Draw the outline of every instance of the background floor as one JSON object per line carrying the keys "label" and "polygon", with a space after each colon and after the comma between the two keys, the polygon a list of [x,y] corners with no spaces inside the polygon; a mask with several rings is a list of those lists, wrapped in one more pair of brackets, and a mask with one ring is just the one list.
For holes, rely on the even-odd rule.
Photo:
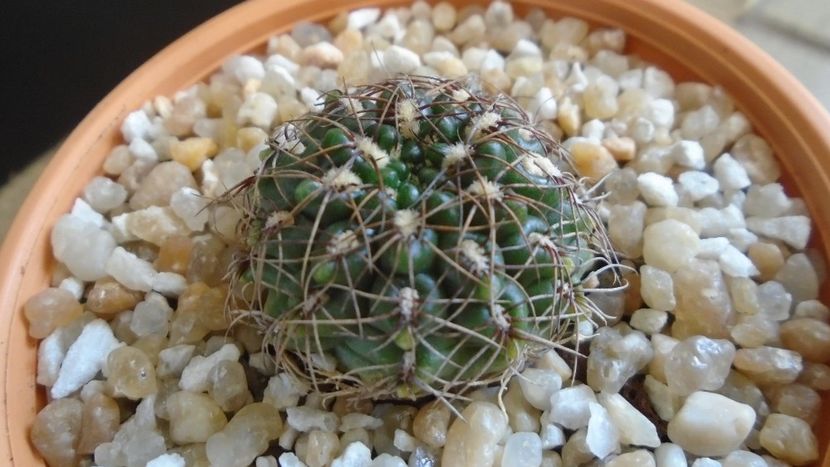
{"label": "background floor", "polygon": [[[57,95],[55,105],[77,107],[76,113],[62,114],[59,122],[51,122],[58,132],[54,138],[32,138],[29,133],[39,124],[57,117],[35,107],[31,115],[3,112],[4,116],[27,122],[27,128],[16,131],[16,138],[28,145],[6,147],[6,157],[0,158],[0,241],[4,236],[18,208],[59,143],[59,135],[69,131],[101,97],[128,73],[162,47],[199,23],[240,0],[178,0],[174,2],[151,0],[134,3],[141,6],[141,11],[132,12],[131,21],[119,21],[119,17],[131,17],[121,8],[134,2],[110,2],[106,0],[88,0],[100,4],[93,23],[75,11],[57,12],[49,8],[57,2],[34,1],[23,3],[29,15],[49,15],[34,42],[19,39],[21,34],[34,34],[28,23],[13,21],[9,23],[22,25],[17,38],[27,48],[11,50],[11,56],[18,59],[16,78],[20,85],[36,87],[45,85],[40,81],[49,73],[61,72],[63,66],[78,66],[77,62],[63,63],[60,58],[44,64],[43,56],[67,34],[65,40],[74,41],[96,59],[90,62],[114,64],[104,68],[93,66],[87,72],[107,74],[106,79],[97,80],[98,86],[79,96]],[[830,23],[830,0],[688,0],[728,23],[769,53],[793,73],[830,110]],[[111,43],[98,51],[89,37],[112,37]],[[49,21],[61,21],[57,29],[49,29]],[[10,121],[0,126],[15,129]],[[125,52],[132,59],[123,59]],[[8,90],[15,86],[3,86]]]}

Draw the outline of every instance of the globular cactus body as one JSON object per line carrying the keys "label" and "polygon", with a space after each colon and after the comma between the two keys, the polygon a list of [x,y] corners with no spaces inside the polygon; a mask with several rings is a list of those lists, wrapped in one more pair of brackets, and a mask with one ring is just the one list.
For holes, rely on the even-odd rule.
{"label": "globular cactus body", "polygon": [[318,390],[367,397],[410,397],[457,394],[464,389],[503,380],[533,352],[561,344],[573,336],[577,321],[600,316],[585,296],[585,279],[613,262],[601,223],[578,180],[568,170],[567,160],[550,137],[535,129],[525,113],[506,97],[489,97],[465,82],[421,77],[407,77],[327,95],[324,109],[278,128],[257,174],[228,194],[243,213],[239,226],[244,245],[234,265],[234,288],[245,303],[235,305],[268,329],[268,342],[273,345],[279,366],[314,384]]}

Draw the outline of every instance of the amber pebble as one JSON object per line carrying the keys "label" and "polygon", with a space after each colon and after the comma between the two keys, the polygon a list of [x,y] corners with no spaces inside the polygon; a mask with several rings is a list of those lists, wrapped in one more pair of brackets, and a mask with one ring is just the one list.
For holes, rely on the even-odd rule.
{"label": "amber pebble", "polygon": [[307,452],[305,462],[308,467],[323,467],[329,465],[340,447],[339,439],[336,433],[320,431],[321,430],[313,430],[308,433]]}
{"label": "amber pebble", "polygon": [[197,282],[189,285],[185,291],[179,298],[177,313],[191,313],[198,316],[199,322],[206,328],[211,331],[217,331],[227,329],[229,324],[225,312],[225,304],[227,296],[227,290],[224,286],[214,287],[210,287],[206,284],[202,282]]}
{"label": "amber pebble", "polygon": [[110,315],[134,308],[143,298],[143,293],[128,289],[119,283],[110,278],[97,280],[87,295],[86,308],[99,315]]}
{"label": "amber pebble", "polygon": [[821,407],[821,397],[819,393],[806,385],[798,383],[788,384],[789,385],[775,386],[769,388],[766,392],[767,397],[771,403],[771,407],[772,411],[799,418],[808,422],[811,426],[817,421]]}
{"label": "amber pebble", "polygon": [[96,393],[86,400],[83,407],[81,436],[77,448],[78,454],[92,454],[99,444],[111,441],[118,430],[120,425],[120,413],[118,405],[113,399],[101,393]]}
{"label": "amber pebble", "polygon": [[155,369],[151,361],[143,351],[135,347],[125,346],[114,350],[107,356],[107,380],[113,387],[117,394],[122,394],[128,398],[135,400],[148,396],[158,391]]}
{"label": "amber pebble", "polygon": [[67,398],[54,400],[39,412],[32,426],[30,435],[32,443],[51,467],[74,467],[78,459],[78,454],[75,448],[79,438],[82,424],[83,404],[79,400]]}
{"label": "amber pebble", "polygon": [[244,406],[252,397],[249,391],[244,367],[237,361],[224,360],[218,363],[211,369],[208,377],[209,383],[209,394],[219,405],[224,412],[235,412]]}
{"label": "amber pebble", "polygon": [[187,270],[186,276],[189,282],[204,282],[210,285],[217,285],[221,283],[225,273],[223,256],[225,255],[226,245],[217,237],[210,234],[193,238],[193,246]]}
{"label": "amber pebble", "polygon": [[210,332],[200,321],[198,314],[191,312],[176,312],[170,326],[169,345],[173,346],[181,344],[198,344]]}
{"label": "amber pebble", "polygon": [[232,331],[234,339],[242,345],[247,353],[252,354],[262,351],[263,335],[253,326],[249,325],[246,323],[240,323],[233,326]]}
{"label": "amber pebble", "polygon": [[439,401],[434,401],[421,407],[414,419],[413,424],[413,434],[419,439],[431,447],[437,449],[443,447],[446,442],[447,433],[451,416],[450,411],[445,402]]}
{"label": "amber pebble", "polygon": [[227,423],[227,418],[217,403],[211,398],[206,395],[187,391],[179,391],[169,396],[166,403],[170,421],[170,437],[173,442],[180,445],[197,442],[205,442],[210,436],[224,428]]}
{"label": "amber pebble", "polygon": [[66,324],[79,317],[83,313],[83,308],[75,297],[68,291],[56,288],[47,288],[30,298],[24,305],[24,313],[29,323],[29,336],[40,339],[45,338],[57,328]]}
{"label": "amber pebble", "polygon": [[810,318],[798,318],[783,323],[780,328],[780,334],[781,340],[784,346],[801,354],[806,360],[818,363],[825,363],[830,361],[830,325],[822,321]]}
{"label": "amber pebble", "polygon": [[131,345],[140,350],[148,357],[153,366],[157,366],[159,359],[159,352],[167,346],[167,337],[157,334],[151,334],[137,339]]}
{"label": "amber pebble", "polygon": [[193,246],[193,242],[189,237],[183,236],[174,236],[169,238],[161,245],[158,256],[154,264],[157,271],[164,272],[171,272],[183,275],[187,273],[188,267],[190,263]]}
{"label": "amber pebble", "polygon": [[331,410],[340,417],[350,413],[370,414],[373,408],[373,404],[371,400],[354,398],[354,397],[341,396],[336,398]]}

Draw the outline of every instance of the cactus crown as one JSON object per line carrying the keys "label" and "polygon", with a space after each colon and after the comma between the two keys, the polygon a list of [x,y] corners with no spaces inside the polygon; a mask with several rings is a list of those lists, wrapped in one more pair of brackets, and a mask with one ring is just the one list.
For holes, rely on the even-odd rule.
{"label": "cactus crown", "polygon": [[580,320],[603,319],[587,297],[587,278],[613,267],[613,258],[603,226],[579,181],[568,170],[568,162],[557,143],[533,126],[524,111],[510,98],[487,96],[468,81],[450,81],[425,77],[404,77],[326,95],[324,109],[278,127],[258,172],[229,193],[227,198],[242,211],[239,228],[244,244],[231,272],[237,296],[235,307],[266,330],[279,367],[311,383],[318,391],[367,397],[413,398],[424,395],[454,397],[466,389],[506,380],[533,352],[569,343]]}

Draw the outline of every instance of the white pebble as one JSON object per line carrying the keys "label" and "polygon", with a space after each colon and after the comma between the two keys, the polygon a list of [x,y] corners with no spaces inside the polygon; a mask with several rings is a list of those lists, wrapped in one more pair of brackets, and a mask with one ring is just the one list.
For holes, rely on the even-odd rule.
{"label": "white pebble", "polygon": [[773,239],[780,240],[795,248],[800,250],[805,248],[809,239],[811,226],[810,218],[803,216],[783,216],[785,217],[769,218],[751,217],[746,220],[746,227],[755,234]]}
{"label": "white pebble", "polygon": [[[489,49],[482,56],[479,66],[481,72],[497,69],[502,70],[505,68],[506,62],[504,57],[499,52],[494,49]],[[469,70],[475,69],[476,67],[468,65],[465,59],[465,64]],[[467,51],[465,51],[464,56],[467,56]]]}
{"label": "white pebble", "polygon": [[[280,467],[308,467],[292,452],[285,452],[280,455],[279,459],[279,463]],[[350,463],[345,465],[351,465]]]}
{"label": "white pebble", "polygon": [[159,272],[153,279],[151,286],[152,290],[157,292],[167,297],[177,297],[185,291],[187,287],[187,279],[183,276],[179,274],[170,272]]}
{"label": "white pebble", "polygon": [[376,22],[380,18],[381,10],[378,8],[362,8],[349,12],[347,19],[347,23],[346,21],[347,28],[359,30]]}
{"label": "white pebble", "polygon": [[731,229],[748,227],[740,208],[730,204],[720,209],[711,207],[704,207],[698,211],[698,215],[701,222],[701,237],[712,237],[727,236]]}
{"label": "white pebble", "polygon": [[206,222],[208,221],[209,213],[207,207],[211,202],[205,197],[201,196],[198,190],[190,187],[182,187],[171,196],[170,202],[170,206],[175,214],[185,223],[190,230],[197,232],[202,231]]}
{"label": "white pebble", "polygon": [[530,56],[537,56],[541,57],[542,52],[538,45],[534,42],[530,40],[526,39],[519,39],[510,54],[510,58],[514,58]]}
{"label": "white pebble", "polygon": [[655,451],[656,467],[687,467],[687,463],[684,451],[681,447],[673,443],[662,443]]}
{"label": "white pebble", "polygon": [[315,429],[327,432],[332,432],[337,429],[338,419],[336,414],[309,407],[287,407],[286,412],[287,416],[286,421],[289,426],[301,432],[306,432]]}
{"label": "white pebble", "polygon": [[280,373],[270,378],[263,395],[263,402],[269,403],[277,408],[281,410],[290,407],[296,406],[300,398],[308,393],[309,388],[287,373]]}
{"label": "white pebble", "polygon": [[668,311],[673,310],[676,305],[676,301],[673,289],[673,281],[671,276],[668,272],[652,266],[645,265],[640,268],[641,282],[641,294],[644,302],[650,307],[657,310]]}
{"label": "white pebble", "polygon": [[643,79],[643,70],[639,68],[636,69],[628,70],[620,74],[617,78],[621,89],[624,90],[641,88]]}
{"label": "white pebble", "polygon": [[184,458],[180,454],[176,453],[165,453],[153,459],[146,463],[146,467],[185,467],[186,463]]}
{"label": "white pebble", "polygon": [[106,221],[103,215],[95,210],[81,198],[76,198],[73,204],[70,214],[99,228],[104,228],[106,225]]}
{"label": "white pebble", "polygon": [[605,408],[619,434],[619,441],[625,445],[645,446],[655,448],[661,443],[655,425],[624,398],[621,394],[601,393],[597,395],[600,404]]}
{"label": "white pebble", "polygon": [[502,456],[501,467],[539,467],[542,462],[542,442],[540,438],[536,433],[528,432],[512,433],[507,439],[504,445],[504,450]]}
{"label": "white pebble", "polygon": [[605,132],[606,126],[601,120],[597,119],[593,119],[583,124],[581,131],[582,136],[596,142],[601,141]]}
{"label": "white pebble", "polygon": [[117,281],[129,289],[146,292],[151,290],[153,282],[157,273],[152,264],[140,258],[121,247],[116,247],[111,254],[106,262],[106,272],[110,275]]}
{"label": "white pebble", "polygon": [[69,327],[60,327],[55,330],[38,344],[38,357],[36,383],[48,387],[53,386],[58,376],[60,368],[69,347],[77,336],[70,336]]}
{"label": "white pebble", "polygon": [[[671,146],[670,154],[675,163],[681,166],[697,170],[701,170],[705,168],[705,161],[703,148],[698,141],[681,140]],[[702,172],[686,172],[689,173],[704,173]]]}
{"label": "white pebble", "polygon": [[726,275],[733,277],[750,277],[758,275],[760,273],[751,260],[739,250],[732,245],[727,245],[722,252],[718,259],[719,266]]}
{"label": "white pebble", "polygon": [[723,465],[718,461],[707,457],[703,457],[697,459],[693,462],[691,467],[720,467]]}
{"label": "white pebble", "polygon": [[318,112],[322,110],[324,106],[325,102],[321,98],[321,93],[314,89],[309,87],[303,87],[300,91],[300,98],[303,103],[308,107],[311,112]]}
{"label": "white pebble", "polygon": [[752,407],[730,399],[719,394],[699,391],[688,396],[682,407],[668,425],[668,437],[690,453],[700,456],[724,456],[737,449],[747,437],[755,422],[756,414]]}
{"label": "white pebble", "polygon": [[649,172],[638,176],[637,181],[639,190],[644,200],[651,206],[677,206],[679,199],[677,193],[670,178],[655,173]]}
{"label": "white pebble", "polygon": [[689,195],[693,201],[698,201],[718,192],[720,186],[717,179],[704,172],[696,171],[688,171],[680,174],[677,180]]}
{"label": "white pebble", "polygon": [[127,143],[129,143],[136,139],[146,139],[150,137],[150,134],[153,128],[153,125],[148,116],[143,110],[137,110],[128,114],[121,126],[121,132],[124,139]]}
{"label": "white pebble", "polygon": [[109,231],[117,243],[121,244],[137,240],[139,239],[132,233],[128,227],[128,221],[132,212],[126,212],[111,218],[111,222],[109,226]]}
{"label": "white pebble", "polygon": [[717,129],[720,123],[720,118],[717,112],[709,105],[705,105],[699,109],[687,113],[681,124],[681,134],[684,139],[700,140],[704,136]]}
{"label": "white pebble", "polygon": [[159,158],[155,148],[149,143],[143,139],[135,139],[129,144],[128,148],[131,155],[137,160],[142,160],[151,162],[157,162]]}
{"label": "white pebble", "polygon": [[537,92],[532,99],[528,109],[531,115],[537,119],[546,120],[554,119],[557,115],[557,103],[550,88],[546,87],[542,87]]}
{"label": "white pebble", "polygon": [[738,450],[732,452],[722,460],[722,467],[767,467],[766,461],[760,456],[752,452],[744,450]]}
{"label": "white pebble", "polygon": [[601,459],[613,452],[619,449],[619,432],[616,426],[612,422],[606,409],[598,403],[593,402],[589,402],[590,417],[586,437],[586,443],[590,451],[597,457]]}
{"label": "white pebble", "polygon": [[[655,128],[652,122],[642,117],[637,117],[631,125],[629,132],[631,137],[635,139],[637,143],[642,144],[650,143],[654,138]],[[667,151],[664,155],[668,155]]]}
{"label": "white pebble", "polygon": [[296,91],[297,84],[295,79],[290,72],[285,67],[275,64],[266,64],[266,72],[261,85],[261,90],[270,94],[276,97],[291,95]]}
{"label": "white pebble", "polygon": [[[657,127],[668,128],[673,128],[675,112],[674,106],[670,100],[661,98],[649,101],[646,113],[646,117]],[[700,152],[700,161],[703,162],[703,153],[701,147]],[[693,168],[704,168],[702,166],[698,167],[696,166],[701,164],[696,164]]]}
{"label": "white pebble", "polygon": [[[540,433],[540,437],[543,449],[548,450],[557,448],[565,444],[565,435],[562,428],[553,423],[543,423]],[[543,413],[543,419],[545,416]]]}
{"label": "white pebble", "polygon": [[238,347],[233,344],[225,344],[218,350],[206,357],[202,356],[194,356],[183,370],[179,384],[179,389],[195,392],[206,392],[210,385],[209,378],[210,372],[217,363],[224,361],[237,361],[241,354]]}
{"label": "white pebble", "polygon": [[395,429],[393,441],[393,446],[403,452],[412,452],[417,448],[418,442],[415,438],[405,431],[400,429]]}
{"label": "white pebble", "polygon": [[[384,38],[397,41],[401,39],[406,33],[402,28],[397,16],[391,12],[387,12],[379,22],[369,27],[368,32],[369,35],[377,35]],[[319,86],[317,87],[321,89],[327,89],[327,88]]]}
{"label": "white pebble", "polygon": [[97,319],[85,325],[80,335],[72,344],[67,351],[56,380],[50,391],[51,398],[61,398],[69,395],[91,380],[102,368],[105,361],[111,350],[120,345],[106,321]]}
{"label": "white pebble", "polygon": [[758,240],[757,236],[745,228],[731,228],[728,233],[728,239],[730,243],[742,253],[746,253],[751,245],[756,243]]}
{"label": "white pebble", "polygon": [[126,189],[121,185],[106,177],[96,176],[84,187],[84,197],[91,207],[100,213],[105,213],[125,202],[128,194]]}
{"label": "white pebble", "polygon": [[58,288],[65,290],[71,293],[76,299],[80,301],[83,296],[84,288],[84,282],[79,279],[75,277],[70,276],[62,280],[58,286]]}
{"label": "white pebble", "polygon": [[592,389],[586,385],[577,385],[579,386],[568,387],[554,393],[551,397],[550,421],[569,429],[577,429],[587,426],[591,414],[589,407],[589,403],[596,402],[596,398]]}
{"label": "white pebble", "polygon": [[403,47],[393,45],[382,52],[382,62],[380,65],[381,69],[391,75],[410,73],[421,65],[421,61],[419,55],[412,51]]}
{"label": "white pebble", "polygon": [[698,258],[705,259],[717,260],[730,244],[729,240],[725,237],[713,237],[700,240],[700,250],[697,256]]}
{"label": "white pebble", "polygon": [[769,281],[760,285],[757,290],[757,294],[760,311],[770,319],[778,321],[782,321],[789,318],[792,296],[786,290],[782,284],[776,281]]}
{"label": "white pebble", "polygon": [[560,390],[562,385],[562,378],[556,371],[537,368],[527,368],[517,378],[524,397],[532,405],[538,409],[543,410],[549,410],[551,397],[555,392]]}
{"label": "white pebble", "polygon": [[648,67],[644,70],[642,87],[647,93],[656,98],[665,98],[669,97],[673,94],[675,85],[670,75],[666,72],[655,67]]}
{"label": "white pebble", "polygon": [[349,444],[337,458],[332,461],[331,467],[367,467],[371,462],[371,451],[366,445],[358,441],[356,441]]}
{"label": "white pebble", "polygon": [[86,281],[94,281],[106,276],[105,264],[116,246],[115,240],[110,233],[73,215],[65,214],[59,218],[51,233],[51,240],[52,252],[57,259],[66,265],[70,272],[79,279]]}
{"label": "white pebble", "polygon": [[250,124],[265,129],[269,129],[277,114],[278,109],[278,105],[275,99],[270,95],[263,92],[257,92],[247,96],[239,109],[236,116],[236,121],[238,125],[243,126]]}
{"label": "white pebble", "polygon": [[265,74],[265,70],[261,61],[253,56],[242,55],[233,57],[226,61],[222,67],[225,72],[236,79],[238,83],[244,85],[250,80],[262,80]]}
{"label": "white pebble", "polygon": [[398,456],[394,456],[386,453],[381,454],[373,460],[369,467],[407,467],[406,462]]}
{"label": "white pebble", "polygon": [[716,160],[713,166],[714,174],[723,190],[739,190],[750,186],[751,182],[747,173],[741,164],[732,157],[729,153],[725,153]]}
{"label": "white pebble", "polygon": [[744,211],[747,216],[767,217],[777,217],[787,212],[792,206],[792,201],[787,197],[781,184],[777,183],[774,183],[761,186],[757,185],[750,186],[747,192],[747,197],[743,207]]}

